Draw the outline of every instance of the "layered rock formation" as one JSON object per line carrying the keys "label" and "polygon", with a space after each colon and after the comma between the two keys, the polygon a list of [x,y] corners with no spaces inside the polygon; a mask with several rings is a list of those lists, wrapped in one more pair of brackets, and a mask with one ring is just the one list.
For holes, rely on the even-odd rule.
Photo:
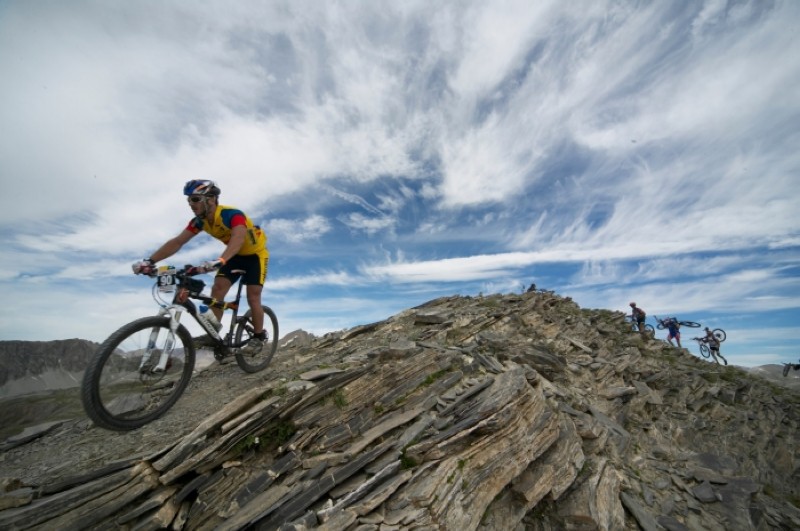
{"label": "layered rock formation", "polygon": [[[103,529],[114,527],[137,529],[512,529],[788,529],[800,527],[798,454],[799,396],[732,367],[716,366],[656,340],[644,341],[625,324],[621,313],[581,309],[566,297],[534,292],[522,295],[442,298],[376,323],[285,346],[265,373],[244,377],[232,365],[213,366],[199,376],[172,412],[137,432],[114,434],[89,426],[87,420],[67,420],[39,438],[1,453],[5,491],[0,500],[0,529]],[[63,458],[69,466],[56,466],[49,456],[57,447],[77,449]]]}

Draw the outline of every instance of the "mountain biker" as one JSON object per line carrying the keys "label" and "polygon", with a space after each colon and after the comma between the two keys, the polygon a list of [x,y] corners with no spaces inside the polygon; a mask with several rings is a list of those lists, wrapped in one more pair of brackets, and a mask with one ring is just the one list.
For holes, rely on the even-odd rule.
{"label": "mountain biker", "polygon": [[680,341],[680,324],[675,317],[670,317],[660,321],[668,329],[668,333],[667,340],[671,346],[672,344],[673,346],[672,339],[675,339],[679,348],[683,348]]}
{"label": "mountain biker", "polygon": [[701,339],[708,344],[711,355],[712,355],[717,363],[719,363],[717,357],[721,357],[725,365],[729,364],[727,361],[720,353],[720,342],[718,338],[712,332],[709,327],[705,327],[706,336]]}
{"label": "mountain biker", "polygon": [[796,364],[788,363],[784,365],[783,372],[783,376],[785,377],[787,376],[790,369],[792,369],[796,371],[800,370],[800,363]]}
{"label": "mountain biker", "polygon": [[647,337],[645,326],[646,312],[642,309],[638,307],[635,302],[630,302],[629,304],[632,309],[632,318],[635,323],[637,323],[637,326],[640,332],[643,337]]}
{"label": "mountain biker", "polygon": [[[211,298],[222,301],[231,287],[242,275],[232,273],[233,270],[245,270],[243,282],[246,286],[246,296],[251,312],[255,332],[253,338],[242,348],[242,352],[249,355],[256,354],[262,349],[266,339],[264,328],[264,313],[261,300],[263,285],[267,274],[269,255],[266,245],[267,237],[260,227],[253,224],[252,220],[236,207],[220,205],[218,201],[221,190],[212,180],[190,180],[185,184],[183,192],[195,216],[179,234],[166,242],[148,258],[132,265],[135,274],[149,273],[157,262],[175,254],[187,243],[203,230],[226,245],[218,259],[205,262],[198,267],[207,273],[218,269],[211,291]],[[206,334],[194,339],[195,349],[215,345],[214,339]],[[222,317],[223,309],[211,307],[218,320]]]}

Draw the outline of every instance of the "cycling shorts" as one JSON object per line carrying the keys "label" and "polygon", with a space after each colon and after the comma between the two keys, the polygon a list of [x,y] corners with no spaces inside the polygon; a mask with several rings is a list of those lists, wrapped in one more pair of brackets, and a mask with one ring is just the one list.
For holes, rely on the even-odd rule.
{"label": "cycling shorts", "polygon": [[[241,276],[245,285],[263,285],[267,275],[269,257],[266,252],[247,255],[235,255],[218,271],[216,276],[221,276],[228,279],[234,284]],[[245,274],[233,273],[232,270],[244,270]]]}

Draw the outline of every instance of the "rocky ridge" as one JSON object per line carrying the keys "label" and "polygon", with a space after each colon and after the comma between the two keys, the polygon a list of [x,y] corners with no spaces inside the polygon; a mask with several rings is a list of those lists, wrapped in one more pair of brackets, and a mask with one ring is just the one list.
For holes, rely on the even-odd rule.
{"label": "rocky ridge", "polygon": [[42,342],[38,341],[0,341],[0,397],[5,397],[55,389],[74,387],[79,384],[84,369],[88,360],[97,348],[97,344],[89,341],[78,339],[63,340]]}
{"label": "rocky ridge", "polygon": [[243,529],[613,529],[800,529],[800,455],[797,450],[800,395],[735,368],[716,366],[657,340],[646,341],[629,330],[622,313],[581,309],[568,298],[539,292],[520,295],[441,298],[376,323],[316,338],[297,338],[279,351],[271,368],[258,375],[244,375],[234,364],[214,365],[196,376],[179,402],[166,416],[134,433],[103,432],[82,418],[55,422],[35,434],[19,438],[1,454],[0,528],[7,529],[51,528],[66,529]]}

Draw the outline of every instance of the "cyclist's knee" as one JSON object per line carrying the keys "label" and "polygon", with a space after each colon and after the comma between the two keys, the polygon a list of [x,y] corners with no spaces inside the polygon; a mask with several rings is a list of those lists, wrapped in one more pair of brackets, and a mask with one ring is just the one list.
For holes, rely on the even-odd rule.
{"label": "cyclist's knee", "polygon": [[223,300],[230,288],[229,284],[227,285],[223,283],[219,283],[215,282],[211,289],[211,297],[219,300]]}

